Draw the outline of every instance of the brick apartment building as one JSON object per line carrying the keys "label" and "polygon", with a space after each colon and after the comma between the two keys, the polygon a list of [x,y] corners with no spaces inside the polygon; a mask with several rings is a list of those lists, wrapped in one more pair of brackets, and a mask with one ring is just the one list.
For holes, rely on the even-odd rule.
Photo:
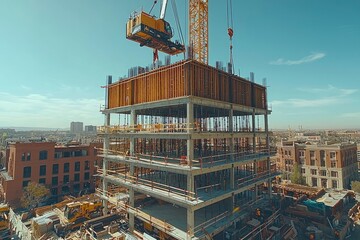
{"label": "brick apartment building", "polygon": [[93,176],[96,171],[95,163],[99,160],[95,148],[102,146],[98,143],[93,143],[86,145],[81,145],[77,143],[59,146],[54,142],[17,142],[9,144],[7,151],[6,162],[6,171],[0,172],[0,196],[7,202],[14,205],[18,204],[21,197],[22,189],[27,186],[30,181],[43,184],[49,188],[53,199],[63,195],[72,194],[76,194],[83,190],[94,191],[94,180]]}
{"label": "brick apartment building", "polygon": [[306,182],[309,186],[318,187],[340,189],[349,189],[351,181],[356,180],[358,171],[357,158],[357,145],[354,143],[328,144],[314,144],[292,141],[282,141],[277,147],[277,167],[289,178],[290,174],[294,171],[294,164],[297,163],[300,167],[302,176],[306,178]]}

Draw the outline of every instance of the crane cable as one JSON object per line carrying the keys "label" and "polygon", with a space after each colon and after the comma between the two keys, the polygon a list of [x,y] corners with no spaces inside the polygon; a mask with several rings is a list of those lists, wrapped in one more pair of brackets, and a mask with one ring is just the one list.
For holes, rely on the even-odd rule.
{"label": "crane cable", "polygon": [[228,33],[230,40],[230,63],[232,67],[232,72],[234,75],[234,71],[233,56],[232,50],[233,50],[232,40],[233,34],[233,24],[232,7],[232,0],[227,0],[227,19]]}
{"label": "crane cable", "polygon": [[149,12],[149,16],[150,15],[153,9],[157,2],[157,0],[154,0],[154,2]]}
{"label": "crane cable", "polygon": [[181,39],[181,44],[184,44],[185,43],[182,31],[180,22],[177,9],[176,2],[173,0],[172,1],[172,7],[175,19],[178,32],[179,35]]}

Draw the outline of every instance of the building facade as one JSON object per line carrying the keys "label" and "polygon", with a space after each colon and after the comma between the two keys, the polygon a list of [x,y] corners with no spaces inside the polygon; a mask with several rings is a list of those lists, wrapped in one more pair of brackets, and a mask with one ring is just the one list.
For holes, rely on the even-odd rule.
{"label": "building facade", "polygon": [[287,178],[293,173],[295,164],[299,166],[301,174],[305,179],[308,186],[318,187],[340,189],[349,189],[351,181],[356,180],[358,169],[356,153],[357,148],[355,143],[327,144],[312,144],[302,142],[290,141],[282,141],[277,147],[277,165]]}
{"label": "building facade", "polygon": [[79,133],[83,132],[83,122],[71,122],[70,127],[70,132],[73,133]]}
{"label": "building facade", "polygon": [[59,146],[54,142],[18,142],[9,144],[6,157],[7,161],[6,171],[1,172],[0,178],[1,180],[1,194],[3,199],[10,204],[18,204],[21,197],[22,189],[27,186],[30,181],[43,184],[50,189],[53,199],[63,195],[76,194],[83,190],[90,191],[94,191],[94,181],[93,176],[96,170],[97,158],[96,148],[100,145],[97,143],[87,145],[73,144]]}

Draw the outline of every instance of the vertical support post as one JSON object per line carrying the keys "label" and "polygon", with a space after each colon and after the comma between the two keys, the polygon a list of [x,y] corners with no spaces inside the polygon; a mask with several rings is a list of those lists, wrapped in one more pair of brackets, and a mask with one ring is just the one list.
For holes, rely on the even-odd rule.
{"label": "vertical support post", "polygon": [[[130,213],[129,211],[129,228],[130,232],[132,232],[134,231],[135,219],[134,213]],[[129,190],[129,204],[133,209],[135,205],[134,193],[134,190],[132,186]],[[132,163],[130,163],[130,176],[134,176],[134,164]]]}
{"label": "vertical support post", "polygon": [[253,144],[253,153],[257,152],[256,151],[256,132],[255,121],[256,123],[255,118],[255,108],[253,108],[252,117],[252,126],[253,140],[252,138],[253,142],[252,140]]}
{"label": "vertical support post", "polygon": [[194,141],[192,138],[193,129],[194,123],[194,107],[192,102],[188,102],[187,105],[187,132],[189,136],[188,135],[187,144],[187,158],[188,164],[191,168],[194,155]]}
{"label": "vertical support post", "polygon": [[[134,109],[131,109],[130,116],[130,127],[132,128],[131,132],[135,132],[135,126],[137,123],[137,117],[136,113]],[[132,137],[130,139],[130,147],[129,151],[131,156],[133,156],[135,152],[135,139],[136,138]]]}
{"label": "vertical support post", "polygon": [[[136,113],[134,109],[131,109],[130,116],[130,127],[133,129],[130,131],[135,132],[135,126],[137,122],[136,117],[137,119]],[[132,233],[134,230],[134,226],[135,218],[134,213],[130,213],[129,211],[129,228]],[[129,205],[132,207],[134,207],[134,190],[131,186],[129,189]],[[133,156],[135,152],[135,138],[132,136],[130,139],[130,156]],[[135,168],[133,163],[130,163],[130,173],[129,171],[130,176],[134,176],[135,172]]]}
{"label": "vertical support post", "polygon": [[192,238],[194,234],[194,226],[195,222],[194,211],[192,208],[192,206],[189,206],[187,209],[187,232],[188,234],[187,239],[192,239]]}
{"label": "vertical support post", "polygon": [[233,107],[231,103],[231,109],[229,111],[229,131],[231,135],[231,138],[229,140],[229,144],[230,160],[233,161],[234,161],[234,145],[233,128]]}
{"label": "vertical support post", "polygon": [[[104,141],[103,145],[104,153],[105,157],[103,159],[103,163],[102,167],[103,173],[103,179],[102,184],[103,196],[106,197],[107,187],[107,181],[105,178],[107,173],[108,167],[108,161],[107,159],[110,142],[109,135],[110,117],[110,113],[104,113],[104,120],[105,130]],[[104,214],[107,214],[108,210],[108,205],[106,200],[103,200],[103,210]]]}
{"label": "vertical support post", "polygon": [[235,189],[235,173],[234,164],[231,165],[233,166],[229,169],[230,173],[230,187],[231,189]]}
{"label": "vertical support post", "polygon": [[[266,90],[265,91],[265,105],[266,111],[264,117],[264,125],[266,137],[266,148],[268,156],[267,159],[267,163],[268,171],[271,171],[270,154],[271,154],[270,145],[269,133],[268,124],[268,115],[267,102],[266,95],[267,97]],[[271,198],[272,186],[272,182],[270,178],[268,180],[268,187],[269,199]]]}

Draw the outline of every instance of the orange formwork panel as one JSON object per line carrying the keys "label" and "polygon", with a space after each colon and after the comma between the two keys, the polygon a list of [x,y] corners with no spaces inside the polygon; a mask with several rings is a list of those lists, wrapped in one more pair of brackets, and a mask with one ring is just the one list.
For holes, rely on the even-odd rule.
{"label": "orange formwork panel", "polygon": [[186,60],[168,66],[164,66],[146,73],[141,74],[109,85],[108,90],[108,108],[113,108],[162,100],[175,98],[185,96],[194,96],[249,106],[265,109],[266,104],[265,91],[265,87],[261,85],[251,82],[245,79],[210,66],[193,60]]}

